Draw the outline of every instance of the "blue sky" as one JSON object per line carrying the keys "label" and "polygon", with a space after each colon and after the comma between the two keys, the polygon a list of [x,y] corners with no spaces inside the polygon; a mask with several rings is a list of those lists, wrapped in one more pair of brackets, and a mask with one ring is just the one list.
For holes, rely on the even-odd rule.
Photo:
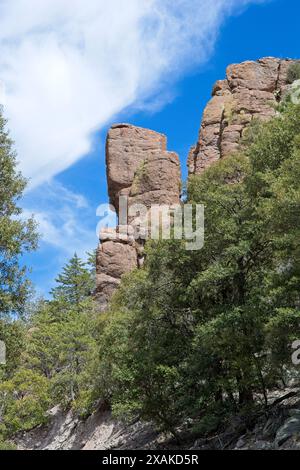
{"label": "blue sky", "polygon": [[[213,83],[224,77],[227,64],[268,56],[300,58],[299,33],[300,2],[295,0],[246,1],[224,0],[185,0],[159,2],[151,0],[157,16],[139,9],[143,1],[129,0],[132,9],[120,26],[115,16],[119,0],[108,2],[113,10],[107,12],[105,1],[99,14],[112,18],[111,27],[98,38],[98,29],[95,23],[95,38],[102,41],[102,50],[91,51],[86,47],[86,56],[81,63],[73,52],[83,47],[79,39],[85,41],[89,32],[89,18],[83,19],[81,13],[82,0],[75,1],[77,9],[68,10],[68,0],[63,0],[53,9],[56,0],[43,0],[45,7],[38,10],[33,18],[28,19],[28,28],[21,31],[15,26],[15,38],[11,33],[14,17],[26,4],[21,0],[13,0],[8,4],[17,6],[12,11],[0,0],[0,31],[0,55],[7,57],[2,76],[5,91],[3,100],[17,148],[22,169],[31,179],[32,183],[22,202],[26,214],[34,212],[40,224],[41,240],[39,250],[26,256],[24,260],[32,270],[30,276],[39,292],[47,295],[57,274],[74,251],[81,254],[96,247],[97,205],[107,202],[104,143],[107,130],[113,122],[128,122],[167,134],[169,149],[179,153],[185,179],[186,175],[186,160],[189,149],[196,141],[204,106],[209,100]],[[76,36],[76,49],[68,48],[63,57],[69,60],[67,69],[59,54],[60,41],[56,42],[56,23],[67,13],[67,28],[58,33],[72,43]],[[49,30],[49,25],[43,23],[44,15],[53,16],[51,36],[36,37],[37,27]],[[79,80],[70,96],[66,70],[71,72],[71,82]],[[132,25],[141,20],[148,26],[134,34]],[[10,57],[20,58],[23,53],[31,59],[23,65],[13,61]],[[138,46],[135,58],[130,53],[137,40]],[[6,51],[9,34],[13,45]],[[51,81],[44,79],[46,71],[51,74]],[[119,45],[125,35],[129,44]],[[96,13],[92,8],[93,0],[89,0],[93,17]],[[61,104],[53,103],[57,94]],[[117,38],[111,37],[115,26]],[[45,49],[41,49],[41,41],[45,41]],[[155,31],[155,40],[148,38]],[[52,60],[44,60],[45,53]],[[17,78],[24,73],[24,80]],[[19,46],[14,50],[17,38]],[[99,51],[102,61],[98,63]],[[165,9],[160,6],[165,2]],[[30,65],[31,73],[27,76]]]}

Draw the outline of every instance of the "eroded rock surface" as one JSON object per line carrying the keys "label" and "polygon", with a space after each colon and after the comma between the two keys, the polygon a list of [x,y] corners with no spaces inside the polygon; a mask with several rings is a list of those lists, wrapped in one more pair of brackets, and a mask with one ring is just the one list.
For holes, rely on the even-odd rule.
{"label": "eroded rock surface", "polygon": [[115,231],[104,230],[101,234],[101,242],[98,247],[96,260],[97,266],[96,274],[97,294],[97,300],[102,311],[107,307],[108,302],[112,295],[119,285],[122,275],[135,269],[138,265],[136,248],[134,240],[121,234],[118,234],[116,239]]}
{"label": "eroded rock surface", "polygon": [[202,123],[197,144],[191,149],[188,159],[189,174],[197,174],[201,173],[214,162],[238,150],[241,137],[253,118],[268,119],[275,115],[276,111],[275,106],[282,99],[289,87],[287,80],[288,67],[295,61],[287,59],[265,58],[256,61],[250,61],[231,65],[227,68],[226,79],[217,82],[213,87],[212,98],[204,110]]}
{"label": "eroded rock surface", "polygon": [[178,155],[174,153],[166,150],[167,144],[167,140],[165,136],[154,131],[126,124],[115,124],[108,132],[106,148],[106,157],[108,190],[111,203],[118,209],[118,204],[119,196],[123,195],[130,197],[130,203],[141,202],[147,205],[154,203],[164,204],[178,202],[180,194],[180,168]]}

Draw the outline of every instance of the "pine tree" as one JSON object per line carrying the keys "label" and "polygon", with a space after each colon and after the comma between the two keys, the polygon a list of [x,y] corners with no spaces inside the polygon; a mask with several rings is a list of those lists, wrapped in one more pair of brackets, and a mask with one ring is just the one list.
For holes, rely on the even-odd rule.
{"label": "pine tree", "polygon": [[87,252],[87,266],[90,272],[91,278],[93,282],[93,290],[95,289],[96,283],[96,261],[97,251],[96,249],[91,252]]}
{"label": "pine tree", "polygon": [[93,290],[93,278],[89,269],[87,268],[85,263],[75,254],[66,265],[56,279],[58,286],[51,290],[54,299],[57,300],[61,299],[74,306],[79,308],[82,301],[83,301],[89,296],[90,296]]}

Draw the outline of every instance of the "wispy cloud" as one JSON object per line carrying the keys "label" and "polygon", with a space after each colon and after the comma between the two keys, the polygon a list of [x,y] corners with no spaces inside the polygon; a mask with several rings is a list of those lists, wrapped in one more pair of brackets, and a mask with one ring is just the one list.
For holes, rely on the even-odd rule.
{"label": "wispy cloud", "polygon": [[59,257],[66,258],[72,256],[75,251],[81,256],[95,248],[97,244],[95,208],[90,205],[84,196],[73,192],[66,188],[56,181],[53,181],[30,191],[25,197],[24,204],[23,216],[27,217],[33,214],[38,224],[38,231],[41,237],[40,242],[41,247],[55,248]]}
{"label": "wispy cloud", "polygon": [[126,107],[141,102],[174,80],[189,68],[206,61],[212,52],[220,26],[228,15],[237,13],[248,4],[264,2],[261,0],[41,0],[0,0],[0,77],[5,85],[5,113],[10,121],[10,127],[17,146],[21,167],[25,175],[31,177],[33,186],[45,181],[71,165],[90,150],[92,133]]}

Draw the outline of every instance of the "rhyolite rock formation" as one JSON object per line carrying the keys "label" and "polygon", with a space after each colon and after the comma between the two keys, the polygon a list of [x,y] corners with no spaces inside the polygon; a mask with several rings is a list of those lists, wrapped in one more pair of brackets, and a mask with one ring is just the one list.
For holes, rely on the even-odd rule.
{"label": "rhyolite rock formation", "polygon": [[[204,111],[198,142],[191,150],[188,157],[189,174],[199,174],[216,161],[238,150],[242,136],[252,119],[257,118],[267,120],[276,114],[276,103],[280,102],[290,87],[287,80],[288,70],[293,61],[288,59],[263,58],[257,61],[249,61],[228,66],[225,80],[217,81],[213,88],[212,97]],[[108,132],[106,147],[106,157],[108,188],[110,201],[119,213],[119,196],[126,196],[130,207],[141,202],[148,208],[154,204],[178,204],[180,200],[180,166],[177,154],[167,151],[167,141],[165,136],[157,132],[126,124],[115,124]],[[126,221],[120,220],[121,227],[117,227],[118,236],[117,240],[112,230],[106,230],[101,233],[97,257],[97,284],[96,295],[102,310],[106,308],[111,296],[120,283],[122,275],[143,264],[143,241],[124,234],[124,227],[135,222],[129,217]]]}
{"label": "rhyolite rock formation", "polygon": [[[181,179],[179,159],[176,153],[167,151],[167,140],[165,136],[154,131],[126,124],[116,124],[109,129],[106,145],[106,158],[108,189],[110,201],[119,216],[119,196],[127,197],[129,208],[136,204],[143,204],[147,210],[154,204],[166,204],[171,205],[180,203]],[[102,311],[106,308],[109,300],[120,282],[122,275],[141,265],[143,261],[143,241],[133,237],[130,225],[135,222],[128,216],[126,220],[119,220],[121,226],[116,228],[117,236],[116,238],[114,230],[104,229],[100,235],[100,243],[97,253],[97,279],[96,296]]]}
{"label": "rhyolite rock formation", "polygon": [[106,147],[106,158],[109,199],[117,210],[120,196],[128,196],[130,204],[142,203],[150,207],[152,203],[163,204],[174,203],[178,202],[180,191],[180,170],[179,159],[176,153],[167,151],[167,140],[164,135],[154,131],[125,124],[115,124],[108,132]]}
{"label": "rhyolite rock formation", "polygon": [[213,88],[212,94],[213,96],[204,111],[201,127],[197,144],[191,148],[188,159],[189,174],[199,174],[214,162],[235,152],[239,147],[240,140],[245,130],[253,118],[268,119],[276,114],[276,103],[280,102],[290,86],[287,82],[287,74],[290,66],[294,61],[287,59],[263,58],[257,61],[247,61],[240,64],[236,64],[228,66],[225,80],[217,81]]}
{"label": "rhyolite rock formation", "polygon": [[138,266],[137,249],[136,251],[135,241],[130,239],[130,237],[120,236],[117,241],[109,230],[103,230],[100,235],[100,243],[97,252],[96,263],[97,267],[96,272],[96,296],[101,309],[103,311],[107,307],[107,303],[118,286],[120,282],[122,275],[131,271]]}

